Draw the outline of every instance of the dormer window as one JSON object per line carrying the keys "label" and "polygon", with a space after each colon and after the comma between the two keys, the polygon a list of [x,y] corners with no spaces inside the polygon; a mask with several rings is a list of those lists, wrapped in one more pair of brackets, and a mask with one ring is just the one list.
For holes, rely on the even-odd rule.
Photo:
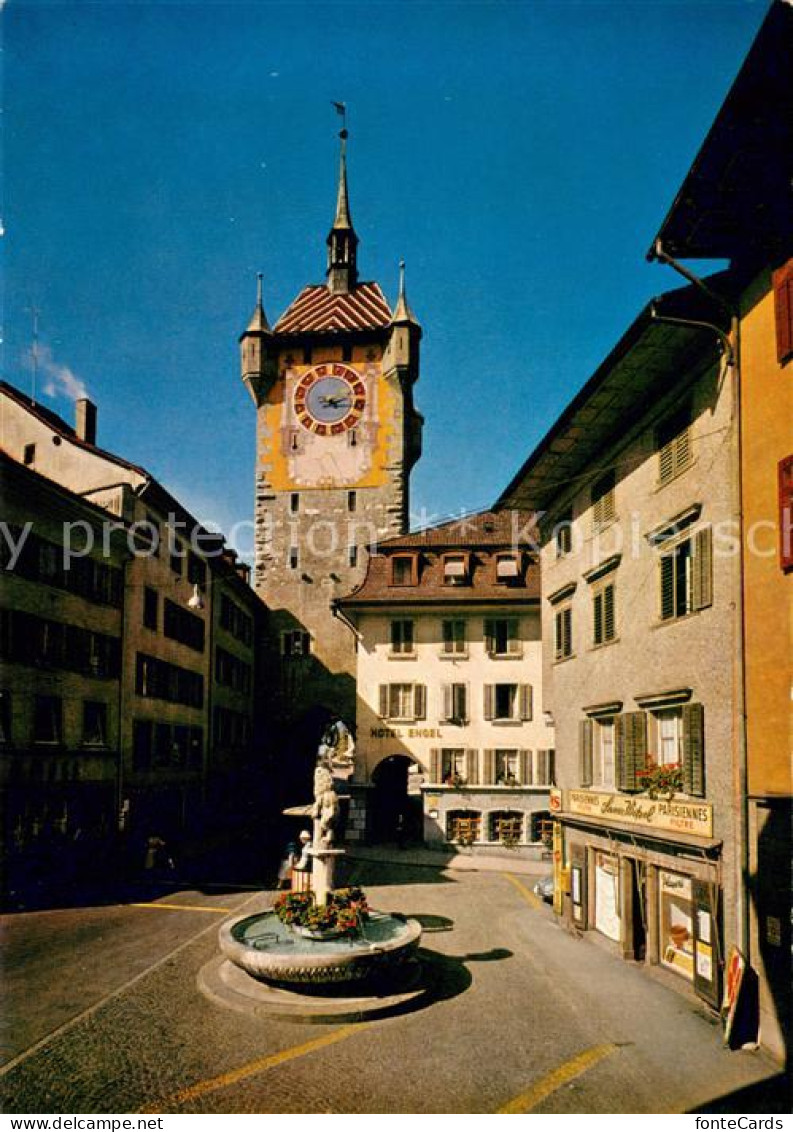
{"label": "dormer window", "polygon": [[517,553],[510,553],[496,555],[496,581],[503,584],[513,584],[519,580],[520,576],[520,562]]}
{"label": "dormer window", "polygon": [[468,554],[448,554],[443,556],[443,572],[445,585],[467,585],[470,580],[470,560]]}
{"label": "dormer window", "polygon": [[412,586],[417,584],[417,556],[410,554],[398,554],[391,557],[391,586]]}

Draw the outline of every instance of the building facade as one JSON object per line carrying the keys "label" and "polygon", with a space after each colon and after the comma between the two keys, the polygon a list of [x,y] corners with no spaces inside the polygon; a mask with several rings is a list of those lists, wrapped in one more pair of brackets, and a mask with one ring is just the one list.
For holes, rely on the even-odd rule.
{"label": "building facade", "polygon": [[734,368],[718,353],[719,335],[701,327],[662,322],[658,316],[698,321],[702,305],[692,287],[644,311],[531,456],[500,501],[507,507],[532,507],[541,512],[542,626],[545,683],[556,727],[558,792],[552,801],[559,824],[556,849],[565,914],[578,929],[596,932],[622,958],[667,969],[713,1006],[718,1004],[725,947],[736,940],[735,703],[737,568],[721,542],[738,518],[733,486],[737,454]]}
{"label": "building facade", "polygon": [[484,513],[380,543],[371,558],[363,585],[338,603],[338,612],[358,640],[356,753],[347,836],[351,840],[393,840],[402,837],[442,849],[465,844],[482,852],[507,847],[525,855],[540,856],[549,832],[549,789],[554,780],[554,737],[543,710],[538,564],[524,538],[532,532],[512,523],[512,517]]}
{"label": "building facade", "polygon": [[326,283],[304,287],[271,329],[264,312],[260,288],[254,315],[241,338],[241,374],[257,409],[257,437],[255,523],[255,588],[271,610],[272,642],[267,668],[275,715],[291,722],[312,711],[354,716],[355,657],[351,638],[331,613],[332,602],[361,582],[365,573],[364,547],[407,529],[410,472],[421,452],[421,418],[413,405],[413,386],[419,375],[420,328],[407,303],[402,274],[398,302],[392,311],[378,283],[359,280],[357,265],[358,238],[352,224],[347,188],[346,131],[343,131],[336,214],[327,241]]}

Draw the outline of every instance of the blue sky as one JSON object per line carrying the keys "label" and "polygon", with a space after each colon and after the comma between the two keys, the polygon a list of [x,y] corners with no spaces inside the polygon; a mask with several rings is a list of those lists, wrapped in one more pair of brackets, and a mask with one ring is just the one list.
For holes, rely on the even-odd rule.
{"label": "blue sky", "polygon": [[256,271],[265,271],[265,307],[273,322],[304,284],[323,281],[325,238],[333,216],[339,122],[330,101],[349,104],[351,197],[362,277],[376,279],[394,300],[399,257],[407,260],[408,294],[425,332],[417,405],[426,417],[424,454],[412,477],[412,505],[417,518],[436,518],[489,504],[650,296],[678,282],[671,270],[645,263],[644,255],[766,13],[766,0],[454,3],[26,3],[11,0],[4,8],[4,377],[30,392],[31,307],[39,308],[41,401],[72,420],[68,391],[83,386],[99,405],[99,443],[147,467],[202,518],[228,529],[253,514],[254,409],[239,379],[237,338],[252,312]]}

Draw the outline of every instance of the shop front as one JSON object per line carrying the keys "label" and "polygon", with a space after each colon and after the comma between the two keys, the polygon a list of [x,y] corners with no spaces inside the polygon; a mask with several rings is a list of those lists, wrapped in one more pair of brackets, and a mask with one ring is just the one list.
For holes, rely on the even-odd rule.
{"label": "shop front", "polygon": [[[567,791],[555,815],[566,888],[561,910],[578,930],[594,932],[603,944],[623,959],[668,971],[713,1007],[718,1007],[723,959],[720,929],[721,891],[719,873],[721,843],[712,837],[712,814],[708,805],[677,802],[672,820],[698,824],[697,832],[669,829],[669,810],[656,827],[646,822],[610,821],[592,811],[596,804],[608,811],[632,800],[605,794],[593,800],[591,792]],[[650,811],[642,798],[634,811],[646,820]],[[615,797],[612,808],[606,799]]]}

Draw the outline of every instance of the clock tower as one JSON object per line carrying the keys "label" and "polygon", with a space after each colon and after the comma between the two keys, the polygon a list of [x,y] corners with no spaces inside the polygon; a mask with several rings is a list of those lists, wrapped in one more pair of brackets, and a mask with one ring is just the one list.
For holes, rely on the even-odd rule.
{"label": "clock tower", "polygon": [[260,277],[255,311],[240,340],[242,377],[255,404],[257,416],[254,585],[270,610],[272,647],[279,653],[267,667],[277,713],[286,722],[320,707],[351,721],[355,718],[355,640],[350,628],[335,614],[335,600],[350,593],[364,580],[366,547],[408,530],[409,474],[420,455],[422,418],[413,405],[413,386],[419,375],[420,327],[407,302],[401,263],[398,299],[392,311],[378,283],[359,280],[357,262],[358,239],[350,215],[346,160],[347,130],[342,130],[336,213],[327,240],[326,282],[304,287],[271,328],[265,315]]}

